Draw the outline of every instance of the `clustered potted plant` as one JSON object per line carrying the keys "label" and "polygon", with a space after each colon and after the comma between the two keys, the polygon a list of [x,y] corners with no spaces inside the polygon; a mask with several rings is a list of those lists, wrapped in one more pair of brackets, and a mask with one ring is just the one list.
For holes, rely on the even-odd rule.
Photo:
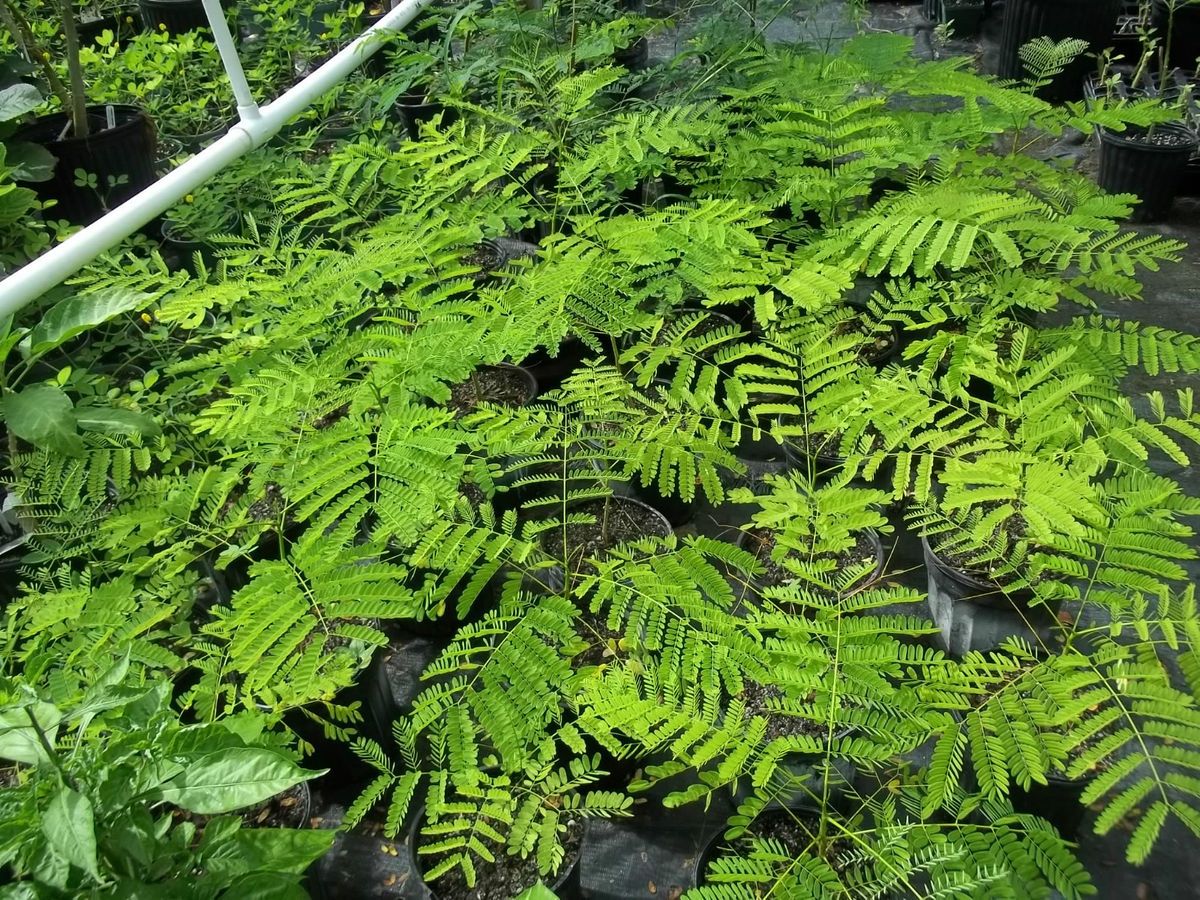
{"label": "clustered potted plant", "polygon": [[72,5],[49,14],[50,21],[58,20],[61,30],[61,50],[67,76],[65,81],[55,66],[49,45],[38,38],[24,11],[14,4],[7,2],[4,23],[13,42],[41,65],[41,72],[60,109],[40,117],[20,130],[18,138],[42,146],[57,160],[52,178],[38,183],[39,198],[56,203],[57,213],[75,224],[86,224],[152,183],[157,178],[154,166],[156,134],[154,124],[141,109],[123,104],[90,105],[80,55],[80,41]]}

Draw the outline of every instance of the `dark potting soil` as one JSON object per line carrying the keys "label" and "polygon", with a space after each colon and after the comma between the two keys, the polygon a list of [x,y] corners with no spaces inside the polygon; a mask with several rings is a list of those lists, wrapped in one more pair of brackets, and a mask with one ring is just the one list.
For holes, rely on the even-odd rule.
{"label": "dark potting soil", "polygon": [[565,561],[571,571],[579,571],[581,560],[600,555],[607,550],[626,542],[652,536],[666,537],[670,532],[663,519],[653,510],[640,504],[623,501],[619,497],[606,500],[593,500],[571,507],[570,514],[586,514],[595,520],[591,523],[571,524],[565,529],[568,553],[563,544],[564,529],[558,528],[546,532],[542,547],[554,558]]}
{"label": "dark potting soil", "polygon": [[295,829],[308,827],[309,823],[305,821],[307,792],[303,785],[297,785],[261,805],[242,812],[242,819],[245,827],[264,828],[286,828]]}
{"label": "dark potting soil", "polygon": [[604,617],[590,612],[584,612],[577,621],[577,629],[583,638],[591,642],[589,647],[575,657],[574,664],[577,668],[603,665],[606,661],[610,644],[620,640],[623,635],[609,627]]}
{"label": "dark potting soil", "polygon": [[746,681],[743,690],[743,695],[746,705],[746,713],[747,717],[760,716],[766,719],[767,723],[764,740],[769,741],[784,737],[805,735],[815,737],[822,737],[828,735],[828,726],[824,723],[798,716],[783,714],[772,708],[774,702],[783,697],[783,692],[779,687],[772,685],[764,685],[751,681]]}
{"label": "dark potting soil", "polygon": [[459,483],[458,489],[461,496],[467,499],[471,506],[476,509],[485,502],[487,498],[482,488],[472,482],[463,481]]}
{"label": "dark potting soil", "polygon": [[1145,145],[1169,147],[1188,145],[1193,138],[1187,133],[1170,130],[1152,130],[1142,132],[1128,130],[1121,136],[1128,140]]}
{"label": "dark potting soil", "polygon": [[484,402],[513,407],[522,406],[531,399],[529,382],[520,370],[502,367],[490,367],[479,370],[468,379],[452,387],[449,405],[458,417],[468,414]]}
{"label": "dark potting soil", "polygon": [[505,255],[496,247],[485,242],[476,246],[463,257],[463,262],[471,266],[479,268],[485,273],[492,271],[502,266],[506,260]]}
{"label": "dark potting soil", "polygon": [[867,323],[859,319],[855,318],[841,323],[837,330],[839,334],[858,334],[862,336],[864,341],[859,353],[859,359],[865,363],[876,364],[886,359],[896,349],[897,341],[895,333],[889,330],[881,332],[873,330]]}
{"label": "dark potting soil", "polygon": [[[1014,576],[1008,569],[1007,565],[998,560],[980,560],[980,553],[956,546],[952,542],[949,547],[931,540],[930,545],[940,560],[947,566],[982,582],[995,584],[1001,586],[1014,580]],[[1004,525],[1008,541],[1015,543],[1026,533],[1026,521],[1017,513]],[[980,511],[985,515],[993,511],[997,504],[980,504]]]}
{"label": "dark potting soil", "polygon": [[[553,882],[555,875],[541,880],[535,853],[525,858],[504,853],[502,849],[495,849],[496,863],[489,865],[478,861],[476,866],[477,881],[474,888],[468,887],[460,868],[454,868],[431,885],[436,900],[510,900],[542,880]],[[563,871],[567,871],[578,861],[584,833],[584,820],[578,818],[567,820],[562,840],[564,848]]]}
{"label": "dark potting soil", "polygon": [[[310,827],[311,823],[307,820],[309,791],[304,783],[294,786],[262,803],[236,812],[241,817],[243,826],[249,828],[280,828],[297,829]],[[172,816],[176,822],[190,821],[197,826],[196,841],[202,836],[205,825],[213,816],[194,814],[178,809],[173,809]]]}
{"label": "dark potting soil", "polygon": [[[777,587],[796,581],[797,577],[785,566],[775,561],[772,556],[776,543],[774,534],[766,529],[753,529],[748,532],[749,538],[746,549],[755,555],[765,568],[764,574],[757,581],[763,587]],[[859,534],[855,546],[836,557],[838,571],[876,562],[876,547],[866,534]],[[802,561],[804,556],[794,551],[787,553],[788,558]]]}
{"label": "dark potting soil", "polygon": [[[820,832],[820,820],[814,812],[772,810],[764,813],[750,825],[746,836],[734,842],[733,846],[721,845],[716,854],[717,858],[749,854],[753,848],[751,839],[769,840],[778,843],[786,856],[796,859],[805,854],[812,855]],[[826,843],[822,855],[835,871],[842,872],[848,867],[853,849],[852,842],[841,838],[830,839],[827,834]]]}

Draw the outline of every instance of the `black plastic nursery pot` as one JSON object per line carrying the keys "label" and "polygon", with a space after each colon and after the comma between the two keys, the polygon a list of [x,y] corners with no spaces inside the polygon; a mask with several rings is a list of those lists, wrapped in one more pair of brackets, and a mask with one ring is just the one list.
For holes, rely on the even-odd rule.
{"label": "black plastic nursery pot", "polygon": [[1117,133],[1100,130],[1100,161],[1098,184],[1109,193],[1133,193],[1142,201],[1134,210],[1133,220],[1143,222],[1159,220],[1168,214],[1177,195],[1189,160],[1197,150],[1196,137],[1182,125],[1172,123],[1153,127],[1151,134]]}
{"label": "black plastic nursery pot", "polygon": [[[386,648],[376,648],[369,665],[360,672],[356,683],[340,691],[333,701],[340,705],[358,704],[362,720],[353,726],[358,734],[375,742],[388,751],[392,746],[392,723],[398,714],[384,663]],[[377,773],[351,750],[347,741],[326,737],[321,725],[303,713],[298,711],[286,714],[284,720],[289,728],[314,748],[304,761],[309,768],[328,768],[323,780],[332,785],[350,785],[368,780]]]}
{"label": "black plastic nursery pot", "polygon": [[457,111],[427,97],[421,93],[411,93],[403,96],[394,106],[400,116],[411,139],[418,140],[420,136],[420,129],[423,124],[431,121],[440,114],[443,125],[449,125],[457,119]]}
{"label": "black plastic nursery pot", "polygon": [[[517,407],[530,403],[538,396],[539,386],[531,372],[524,367],[505,363],[480,366],[467,381],[452,387],[449,405],[456,413],[464,415],[470,412],[476,403],[487,402]],[[473,385],[477,396],[466,396],[466,385]]]}
{"label": "black plastic nursery pot", "polygon": [[[50,218],[66,220],[75,225],[86,225],[156,181],[156,132],[153,122],[138,108],[124,105],[88,106],[91,134],[86,138],[64,137],[69,129],[67,114],[59,113],[44,116],[19,131],[15,137],[44,147],[57,161],[53,175],[49,180],[30,185],[42,201],[54,201],[56,205],[48,213]],[[96,188],[76,185],[78,169],[96,178]]]}
{"label": "black plastic nursery pot", "polygon": [[556,389],[588,359],[597,354],[579,338],[569,335],[555,351],[539,350],[529,357],[522,361],[521,365],[534,377],[538,385],[539,395]]}
{"label": "black plastic nursery pot", "polygon": [[[196,254],[199,254],[205,266],[211,269],[216,263],[216,254],[214,246],[208,242],[172,228],[170,222],[164,220],[160,228],[164,260],[173,271],[186,270],[196,275]],[[221,229],[222,233],[237,231],[240,226],[235,220]]]}
{"label": "black plastic nursery pot", "polygon": [[76,26],[79,40],[82,45],[94,44],[106,30],[111,32],[118,45],[143,30],[142,16],[137,6],[132,6],[126,9],[122,9],[113,14],[78,21]]}
{"label": "black plastic nursery pot", "polygon": [[480,268],[480,272],[475,278],[482,280],[518,261],[536,259],[540,253],[540,247],[535,243],[507,237],[483,239],[467,257],[465,261]]}
{"label": "black plastic nursery pot", "polygon": [[[847,458],[819,450],[814,453],[807,451],[802,445],[785,442],[783,446],[788,469],[806,474],[820,483],[827,483],[842,473],[847,464]],[[886,491],[890,489],[892,481],[892,460],[885,460],[878,468],[869,480],[858,476],[853,479],[854,483]]]}
{"label": "black plastic nursery pot", "polygon": [[1078,834],[1086,809],[1081,802],[1081,796],[1088,783],[1086,779],[1073,780],[1051,774],[1046,785],[1032,783],[1027,790],[1015,784],[1011,785],[1010,798],[1015,810],[1041,817],[1051,823],[1062,837],[1072,841]]}
{"label": "black plastic nursery pot", "polygon": [[997,609],[1021,609],[1032,596],[1028,590],[1007,591],[995,582],[983,579],[956,567],[944,560],[933,549],[926,538],[922,537],[922,548],[932,591],[935,584],[938,591],[951,597],[957,602],[968,601],[977,605]]}
{"label": "black plastic nursery pot", "polygon": [[972,2],[968,0],[936,0],[940,15],[939,21],[943,23],[952,23],[952,32],[955,37],[961,38],[978,35],[988,9],[983,0],[976,0]]}
{"label": "black plastic nursery pot", "polygon": [[[495,848],[496,864],[490,865],[481,860],[475,860],[478,880],[475,888],[468,890],[455,869],[433,882],[425,882],[424,886],[432,900],[487,900],[491,898],[514,897],[541,881],[536,870],[536,861],[506,854],[503,848]],[[588,820],[579,818],[571,826],[575,839],[573,846],[567,846],[563,862],[557,874],[548,880],[547,885],[560,900],[577,900],[580,896],[580,861],[589,831]],[[429,856],[420,853],[420,831],[425,821],[425,809],[421,807],[412,818],[407,835],[406,843],[410,854],[410,869],[424,880],[424,872]],[[522,866],[524,873],[513,872],[510,867]],[[439,841],[444,839],[440,836],[433,839]]]}
{"label": "black plastic nursery pot", "polygon": [[1035,602],[1035,594],[1027,588],[1007,590],[1001,585],[959,568],[939,556],[922,536],[922,544],[928,584],[927,594],[931,617],[941,632],[941,640],[950,654],[958,658],[972,650],[990,650],[1009,637],[1021,637],[1032,642],[1048,640],[1056,623],[1060,602]]}
{"label": "black plastic nursery pot", "polygon": [[1088,42],[1089,50],[1076,59],[1039,94],[1046,99],[1060,101],[1082,98],[1084,77],[1094,68],[1094,60],[1088,58],[1089,53],[1095,53],[1108,45],[1113,34],[1122,0],[1006,0],[997,72],[1002,78],[1019,79],[1027,75],[1019,55],[1020,48],[1034,38],[1044,36],[1059,41],[1069,38],[1078,38]]}
{"label": "black plastic nursery pot", "polygon": [[[208,19],[201,0],[138,0],[146,30],[156,31],[161,30],[172,34],[210,27]],[[222,8],[229,6],[229,0],[222,0]]]}
{"label": "black plastic nursery pot", "polygon": [[[799,855],[811,841],[806,833],[794,839],[788,832],[801,830],[795,826],[797,822],[819,819],[822,813],[815,804],[794,801],[785,807],[768,807],[748,827],[747,834],[776,840],[781,842],[785,848]],[[710,877],[709,869],[711,864],[722,855],[722,850],[731,845],[723,829],[712,836],[697,855],[692,879],[695,886],[718,885],[723,882]],[[844,847],[847,852],[852,847]]]}
{"label": "black plastic nursery pot", "polygon": [[[626,521],[641,521],[636,534],[620,532],[620,540],[611,540],[609,546],[645,537],[669,537],[673,532],[671,525],[665,516],[648,504],[634,498],[625,496],[613,496],[607,499],[609,522],[619,527]],[[529,577],[535,586],[557,594],[566,587],[563,568],[557,564],[534,571]],[[542,549],[552,556],[557,555],[549,549],[548,545],[561,538],[561,529],[552,529],[542,533],[540,541]],[[577,501],[568,505],[569,512],[580,512],[592,504],[604,504],[604,500]],[[599,522],[601,513],[597,512],[596,517]]]}
{"label": "black plastic nursery pot", "polygon": [[[466,580],[453,587],[443,601],[443,610],[437,615],[429,618],[406,620],[403,624],[404,631],[420,637],[435,638],[450,638],[465,625],[478,621],[498,605],[503,584],[509,572],[502,568],[483,585],[466,610],[460,612],[459,607],[467,586]],[[414,570],[412,587],[420,589],[420,573]]]}

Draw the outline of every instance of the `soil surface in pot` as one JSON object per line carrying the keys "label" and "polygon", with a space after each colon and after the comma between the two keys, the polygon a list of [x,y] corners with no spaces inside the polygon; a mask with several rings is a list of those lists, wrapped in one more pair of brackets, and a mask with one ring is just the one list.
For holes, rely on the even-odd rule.
{"label": "soil surface in pot", "polygon": [[894,331],[888,330],[880,331],[872,328],[867,322],[857,318],[851,318],[840,324],[836,330],[838,334],[850,334],[863,337],[863,343],[859,352],[859,360],[870,365],[876,365],[885,361],[894,353],[898,345],[897,337]]}
{"label": "soil surface in pot", "polygon": [[[785,565],[775,561],[772,557],[776,544],[775,535],[767,529],[753,529],[748,532],[749,538],[746,549],[755,554],[766,570],[757,580],[762,587],[777,587],[799,580]],[[838,572],[854,567],[869,565],[873,567],[877,558],[875,545],[867,534],[859,534],[854,546],[836,557]],[[787,554],[788,558],[803,561],[803,555],[793,551]]]}
{"label": "soil surface in pot", "polygon": [[484,402],[505,406],[516,407],[526,404],[531,398],[529,382],[523,373],[517,369],[501,367],[490,367],[479,370],[468,379],[452,387],[449,405],[457,417],[465,416]]}
{"label": "soil surface in pot", "polygon": [[543,542],[545,551],[557,559],[566,560],[573,571],[580,571],[578,563],[585,558],[599,556],[605,551],[620,544],[650,536],[667,536],[669,530],[661,516],[650,508],[616,498],[608,500],[593,500],[571,507],[570,513],[590,515],[595,521],[589,523],[571,524],[565,528],[567,546],[563,545],[564,529],[559,528],[546,532]]}
{"label": "soil surface in pot", "polygon": [[[541,879],[535,853],[523,858],[496,850],[496,864],[477,863],[477,882],[474,888],[468,887],[460,868],[453,869],[431,885],[436,900],[510,900],[536,884]],[[562,837],[564,852],[563,872],[577,863],[581,849],[584,832],[583,819],[572,819],[565,822],[566,830]],[[553,881],[555,876],[550,876],[546,881]]]}
{"label": "soil surface in pot", "polygon": [[[777,842],[791,859],[796,859],[807,852],[810,856],[820,832],[820,820],[815,813],[804,811],[783,811],[775,810],[764,813],[749,827],[747,835],[734,843],[733,847],[720,846],[713,858],[729,857],[736,853],[749,854],[753,848],[750,838]],[[849,864],[854,848],[850,841],[841,838],[831,840],[827,837],[828,842],[822,855],[835,871],[843,872]],[[702,878],[702,883],[712,883],[706,878]]]}
{"label": "soil surface in pot", "polygon": [[620,641],[624,635],[609,627],[606,620],[603,616],[589,612],[584,612],[577,621],[577,629],[583,639],[591,641],[590,646],[575,657],[574,664],[578,668],[602,665],[612,657],[607,655],[610,644]]}
{"label": "soil surface in pot", "polygon": [[243,822],[247,827],[264,828],[287,828],[294,829],[307,827],[305,805],[306,792],[303,785],[296,785],[283,793],[260,805],[242,813]]}
{"label": "soil surface in pot", "polygon": [[828,733],[828,726],[824,723],[796,716],[781,713],[772,707],[775,702],[783,698],[783,692],[779,687],[772,685],[764,685],[751,681],[746,681],[743,691],[747,717],[762,716],[768,722],[763,740],[770,741],[783,737],[800,736],[825,737]]}
{"label": "soil surface in pot", "polygon": [[[260,804],[235,812],[241,817],[243,826],[249,828],[280,828],[297,829],[309,827],[308,814],[308,798],[309,794],[306,784],[300,783]],[[176,809],[172,811],[173,818],[178,822],[189,821],[196,825],[198,836],[203,833],[203,829],[212,816],[193,814],[183,810]]]}
{"label": "soil surface in pot", "polygon": [[[678,312],[676,321],[700,319],[688,331],[685,339],[690,340],[698,339],[724,328],[736,327],[736,323],[724,314],[706,310],[684,309]],[[672,322],[657,335],[653,342],[655,346],[661,346],[668,343],[665,337],[665,331],[674,327],[677,322]],[[703,351],[698,355],[706,359],[715,354],[718,348],[711,348]]]}
{"label": "soil surface in pot", "polygon": [[[1003,586],[1015,580],[1014,574],[1004,562],[997,560],[981,560],[978,553],[959,546],[944,546],[931,539],[930,546],[944,565],[981,582]],[[1005,528],[1008,541],[1015,543],[1025,534],[1026,526],[1024,519],[1018,514],[1011,518]],[[985,515],[993,511],[996,504],[980,504],[980,511]]]}
{"label": "soil surface in pot", "polygon": [[1171,130],[1160,130],[1138,131],[1130,129],[1119,135],[1129,141],[1149,146],[1172,147],[1184,146],[1190,144],[1194,140],[1189,134]]}

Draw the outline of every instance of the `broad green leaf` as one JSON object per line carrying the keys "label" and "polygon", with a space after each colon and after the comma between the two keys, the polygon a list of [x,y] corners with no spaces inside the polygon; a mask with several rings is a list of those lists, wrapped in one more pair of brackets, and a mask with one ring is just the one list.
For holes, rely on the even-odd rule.
{"label": "broad green leaf", "polygon": [[37,109],[42,103],[42,97],[40,92],[34,85],[19,83],[0,90],[0,121],[9,121]]}
{"label": "broad green leaf", "polygon": [[[328,829],[248,828],[242,827],[217,855],[227,862],[233,862],[243,870],[301,874],[330,848],[336,832]],[[215,859],[208,864],[215,867],[223,864]]]}
{"label": "broad green leaf", "polygon": [[538,884],[531,887],[526,890],[519,895],[515,900],[558,900],[557,895],[540,881]]}
{"label": "broad green leaf", "polygon": [[72,865],[82,869],[99,881],[94,815],[92,805],[86,797],[64,785],[50,802],[43,816],[42,829],[52,849]]}
{"label": "broad green leaf", "polygon": [[130,410],[113,407],[78,407],[75,412],[75,421],[79,428],[86,431],[94,431],[112,434],[151,436],[161,433],[161,427],[149,416]]}
{"label": "broad green leaf", "polygon": [[232,748],[207,754],[188,764],[185,770],[163,789],[163,799],[193,813],[213,815],[245,808],[263,802],[297,784],[323,773],[303,769],[281,753],[261,748]]}
{"label": "broad green leaf", "polygon": [[5,163],[12,171],[13,180],[24,182],[41,182],[49,180],[53,174],[57,159],[44,148],[28,142],[16,141],[6,144]]}
{"label": "broad green leaf", "polygon": [[0,758],[32,765],[40,765],[49,762],[49,758],[32,724],[27,710],[31,710],[48,743],[53,746],[57,736],[58,726],[62,719],[61,713],[51,703],[35,702],[27,706],[14,706],[0,711]]}
{"label": "broad green leaf", "polygon": [[240,900],[309,900],[310,894],[297,883],[297,877],[271,872],[252,872],[241,877],[232,882],[222,895]]}
{"label": "broad green leaf", "polygon": [[58,451],[71,455],[80,455],[84,447],[76,429],[73,404],[69,397],[59,388],[51,385],[40,384],[27,387],[15,394],[8,394],[0,405],[4,420],[11,431],[19,437],[39,447]]}
{"label": "broad green leaf", "polygon": [[30,332],[28,350],[31,355],[37,356],[57,347],[74,337],[123,313],[138,309],[148,304],[153,298],[147,293],[130,289],[114,289],[90,294],[77,294],[58,303],[50,309]]}

